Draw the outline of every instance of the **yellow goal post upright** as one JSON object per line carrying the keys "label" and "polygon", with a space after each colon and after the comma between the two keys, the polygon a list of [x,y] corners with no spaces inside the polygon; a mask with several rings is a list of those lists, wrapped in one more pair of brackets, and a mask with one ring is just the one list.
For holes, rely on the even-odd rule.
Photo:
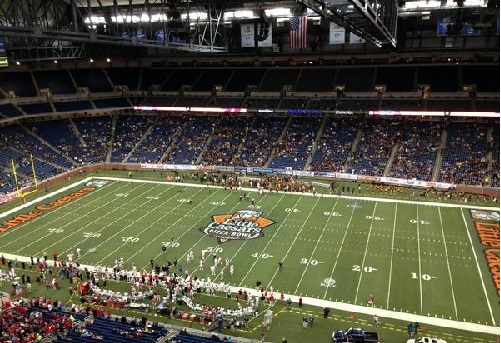
{"label": "yellow goal post upright", "polygon": [[25,201],[25,197],[29,194],[36,192],[38,189],[38,182],[37,178],[36,173],[33,156],[34,155],[30,154],[30,158],[32,174],[33,182],[34,184],[34,188],[30,187],[29,190],[24,190],[20,187],[16,165],[14,159],[11,160],[12,164],[12,171],[14,178],[16,189],[17,195],[19,198],[23,198]]}

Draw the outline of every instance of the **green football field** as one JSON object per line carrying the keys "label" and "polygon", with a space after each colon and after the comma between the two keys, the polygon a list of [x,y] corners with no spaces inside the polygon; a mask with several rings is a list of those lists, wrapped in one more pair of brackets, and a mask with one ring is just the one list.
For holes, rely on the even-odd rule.
{"label": "green football field", "polygon": [[[264,195],[251,191],[241,201],[242,191],[227,191],[220,188],[141,181],[111,180],[104,182],[80,183],[58,194],[45,193],[32,205],[3,215],[0,237],[0,252],[25,256],[42,256],[44,252],[51,256],[56,251],[63,260],[80,248],[79,263],[112,267],[117,259],[124,258],[126,270],[135,264],[138,269],[151,268],[150,261],[160,265],[174,260],[191,274],[244,287],[255,287],[257,280],[279,292],[366,306],[370,295],[374,296],[376,307],[394,311],[499,327],[499,296],[487,261],[485,244],[481,240],[469,209],[457,206],[356,197],[316,197],[306,194],[269,193]],[[216,275],[211,275],[212,253],[234,264],[234,276],[230,275],[228,268],[216,267]],[[492,218],[487,218],[486,226],[496,225],[499,238],[499,221],[493,224]],[[186,258],[192,250],[196,259],[188,263]],[[198,264],[205,250],[203,268]],[[9,221],[21,213],[25,215]]]}

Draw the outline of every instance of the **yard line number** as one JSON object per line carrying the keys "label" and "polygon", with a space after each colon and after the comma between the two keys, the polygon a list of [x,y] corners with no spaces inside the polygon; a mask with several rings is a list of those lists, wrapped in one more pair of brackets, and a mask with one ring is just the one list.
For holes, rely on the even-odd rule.
{"label": "yard line number", "polygon": [[128,237],[122,237],[122,242],[131,243],[136,243],[140,240],[139,239],[138,237],[134,237],[130,236]]}
{"label": "yard line number", "polygon": [[48,229],[48,232],[51,233],[60,233],[64,232],[64,230],[60,228],[52,228]]}
{"label": "yard line number", "polygon": [[328,216],[337,217],[343,216],[338,212],[331,212],[325,211],[327,212],[323,212],[324,216]]}
{"label": "yard line number", "polygon": [[[429,281],[438,277],[435,276],[432,276],[428,274],[421,274],[421,279],[425,281]],[[419,273],[413,272],[411,274],[411,278],[414,279],[419,279],[418,274]]]}
{"label": "yard line number", "polygon": [[314,266],[318,265],[319,264],[324,263],[323,261],[319,261],[315,259],[301,258],[300,263],[303,264]]}
{"label": "yard line number", "polygon": [[426,225],[430,224],[430,222],[422,220],[411,219],[410,222],[410,223],[415,224]]}
{"label": "yard line number", "polygon": [[286,207],[285,212],[289,213],[293,212],[291,213],[298,213],[301,211],[296,208],[287,208]]}
{"label": "yard line number", "polygon": [[253,253],[251,256],[255,258],[260,258],[265,259],[273,257],[273,256],[267,253],[259,253],[255,252],[257,253]]}
{"label": "yard line number", "polygon": [[97,238],[101,236],[101,233],[97,232],[83,232],[83,236],[86,238]]}
{"label": "yard line number", "polygon": [[162,242],[162,246],[168,247],[172,247],[174,248],[179,247],[180,244],[178,242],[174,242],[171,241],[167,242]]}
{"label": "yard line number", "polygon": [[359,265],[353,265],[352,270],[352,271],[359,272],[365,272],[369,273],[373,272],[378,271],[378,269],[373,267],[367,266],[363,267],[363,268]]}

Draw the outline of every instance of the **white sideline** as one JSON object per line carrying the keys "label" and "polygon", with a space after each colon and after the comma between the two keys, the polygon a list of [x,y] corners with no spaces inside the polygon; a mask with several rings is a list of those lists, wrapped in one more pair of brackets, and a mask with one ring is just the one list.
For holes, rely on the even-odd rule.
{"label": "white sideline", "polygon": [[[403,312],[393,311],[377,308],[319,299],[307,297],[303,297],[303,303],[306,304],[321,307],[327,307],[344,311],[360,313],[371,315],[377,314],[381,318],[385,317],[408,322],[417,322],[430,325],[444,327],[473,332],[485,333],[495,335],[499,335],[500,327],[452,320],[434,317],[430,317]],[[65,192],[78,185],[89,182],[93,179],[101,179],[115,181],[162,184],[175,185],[187,187],[207,187],[207,185],[187,183],[146,180],[101,176],[93,176],[73,183],[58,190],[37,198],[31,201],[4,212],[0,213],[0,218],[5,217],[18,211],[38,203],[57,194]],[[499,207],[474,206],[470,205],[432,202],[388,199],[384,198],[323,194],[322,197],[360,200],[394,203],[400,203],[426,205],[444,207],[476,209],[493,210],[499,211]],[[8,260],[23,262],[30,262],[30,257],[16,255],[0,252]],[[231,287],[232,292],[238,292],[239,289],[246,290],[249,294],[253,294],[257,291],[251,288],[237,287]],[[291,298],[292,301],[297,302],[299,297],[292,294],[284,294],[285,298]],[[315,196],[311,193],[291,192],[277,192],[280,193]],[[256,188],[242,188],[242,190],[253,192],[257,192]],[[80,265],[93,271],[94,266],[86,265]],[[220,186],[209,186],[212,188],[224,188]]]}
{"label": "white sideline", "polygon": [[[390,318],[407,322],[418,322],[421,324],[426,324],[435,326],[444,327],[473,332],[485,333],[495,335],[499,335],[500,327],[486,325],[467,322],[462,322],[434,317],[430,317],[403,312],[393,311],[383,309],[375,307],[363,306],[339,302],[325,300],[308,297],[303,297],[303,304],[313,305],[322,308],[327,307],[334,309],[350,312],[366,314],[371,316],[376,314],[381,318]],[[7,260],[30,263],[30,257],[16,255],[0,252]],[[253,296],[261,293],[253,288],[231,286],[231,292],[236,293],[240,290],[246,290],[249,294]],[[285,299],[289,298],[297,304],[299,296],[288,294],[284,294]],[[81,268],[86,268],[91,271],[94,270],[94,266],[80,264]]]}

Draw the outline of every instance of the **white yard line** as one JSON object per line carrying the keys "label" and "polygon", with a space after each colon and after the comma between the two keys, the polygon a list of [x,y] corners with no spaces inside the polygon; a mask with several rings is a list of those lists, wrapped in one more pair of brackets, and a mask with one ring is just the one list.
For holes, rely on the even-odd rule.
{"label": "white yard line", "polygon": [[[318,197],[315,203],[315,204],[310,210],[300,229],[296,234],[295,238],[294,239],[291,243],[286,253],[282,259],[281,261],[285,261],[289,253],[300,235],[306,224],[309,220],[310,217],[313,212],[313,209],[317,206],[320,199],[320,197]],[[268,286],[270,286],[279,270],[278,267],[275,271],[268,284]]]}
{"label": "white yard line", "polygon": [[[355,209],[358,203],[358,201],[357,200],[352,208],[352,210],[351,215],[346,227],[346,229],[341,242],[339,246],[338,254],[337,254],[335,262],[330,274],[330,280],[334,274],[335,269],[338,263],[340,255],[344,245],[345,240],[347,236],[350,225],[354,215]],[[329,288],[330,287],[326,286],[323,298],[324,300],[326,296]]]}
{"label": "white yard line", "polygon": [[[147,216],[152,212],[163,206],[163,202],[139,217],[137,217],[129,224],[124,227],[119,231],[116,232],[111,236],[102,241],[96,246],[94,248],[98,248],[124,231],[129,228],[133,226],[139,224],[140,220]],[[128,215],[141,208],[145,205],[155,200],[153,199],[149,199],[141,203],[142,204],[137,207],[127,213]],[[105,229],[105,228],[114,224],[119,220],[123,218],[119,218],[112,222],[100,230],[99,232]],[[159,194],[161,195],[166,192],[172,188],[172,186],[167,188]],[[144,192],[138,195],[134,199],[144,196]],[[157,187],[150,189],[146,192],[152,192]],[[83,256],[87,255],[90,252],[87,252],[82,255]]]}
{"label": "white yard line", "polygon": [[[135,237],[139,236],[139,235],[148,230],[162,220],[168,215],[170,214],[179,207],[189,205],[185,203],[179,202],[178,206],[171,207],[169,211],[167,211],[160,216],[154,221],[140,231],[136,233],[134,233]],[[99,264],[125,246],[130,245],[130,244],[126,242],[121,245],[100,260],[98,263]],[[165,201],[161,202],[160,206],[154,207],[156,209],[164,205],[181,193],[177,193],[174,197],[172,197]],[[150,240],[147,244],[142,243],[142,248],[136,251],[134,255],[143,249],[154,240]],[[168,224],[172,227],[179,221],[184,217],[179,218],[176,222]],[[185,216],[192,211],[197,207],[195,205],[191,210],[187,212]],[[202,188],[195,193],[191,196],[194,196],[202,191]],[[133,255],[132,255],[124,261],[128,261]],[[170,189],[171,187],[167,188]]]}
{"label": "white yard line", "polygon": [[418,259],[418,277],[419,281],[420,299],[420,314],[424,313],[423,312],[423,297],[422,276],[422,269],[421,257],[420,240],[419,219],[419,205],[417,205],[416,208],[416,225],[417,237]]}
{"label": "white yard line", "polygon": [[[197,225],[200,221],[208,219],[203,216],[200,216],[199,220],[193,224],[190,228],[184,231],[181,235],[176,238],[176,240],[180,240],[185,234],[189,233],[191,229]],[[201,235],[200,239],[194,243],[192,244],[192,248],[194,247],[203,240],[207,238],[207,235]],[[188,254],[189,250],[187,249],[178,259],[179,262],[181,260]],[[234,192],[229,192],[229,194],[222,200],[224,201],[228,199],[233,193]],[[157,255],[156,255],[154,259],[156,260],[157,258],[163,254],[163,252],[162,252]],[[236,209],[240,203],[236,203],[236,205],[232,207],[234,208],[232,209]],[[213,205],[213,210],[219,206],[217,205]],[[234,210],[229,211],[234,213]],[[216,192],[210,192],[212,193],[210,194],[214,193]]]}
{"label": "white yard line", "polygon": [[[322,194],[321,197],[326,198],[336,198],[354,200],[376,201],[382,203],[393,203],[408,204],[421,205],[436,206],[458,208],[482,209],[499,211],[499,206],[480,206],[456,204],[435,202],[405,200],[401,199],[380,198],[374,197],[362,197],[342,195],[326,194]],[[139,180],[115,177],[109,177],[105,176],[101,177],[95,177],[96,179],[131,182],[155,183],[162,184],[167,184],[190,187],[202,187],[207,188],[207,185],[203,184],[185,183],[163,181],[143,180]],[[284,192],[280,191],[276,192],[273,193],[309,196],[313,196],[313,193],[293,192]],[[244,187],[242,190],[248,192],[258,192],[257,188],[248,188]],[[212,188],[225,188],[221,186],[209,186]]]}
{"label": "white yard line", "polygon": [[[2,249],[13,243],[31,236],[35,233],[46,228],[55,222],[60,220],[60,219],[77,212],[81,212],[83,208],[89,207],[93,202],[101,200],[98,196],[96,199],[87,202],[82,205],[74,210],[65,212],[62,216],[55,216],[54,220],[48,222],[29,231],[25,234],[18,236],[16,239],[10,240],[4,245],[3,244]],[[46,217],[42,215],[42,216],[37,217],[32,220],[19,225],[17,228],[20,228],[28,224],[35,223],[42,218]],[[51,214],[57,213],[61,210],[66,206],[61,206],[57,208],[46,213]],[[1,237],[4,238],[10,234],[16,231],[14,230],[9,230]],[[85,198],[85,196],[72,200],[72,204],[80,201]],[[101,187],[92,192],[92,194],[99,192],[107,187]],[[81,219],[77,217],[77,219],[70,222],[71,223],[77,222]],[[124,184],[121,188],[126,186]],[[70,224],[65,224],[66,226]]]}
{"label": "white yard line", "polygon": [[[294,294],[296,294],[307,270],[309,265],[310,265],[310,261],[312,261],[314,255],[317,249],[320,242],[332,216],[328,216],[328,217],[320,235],[314,247],[313,251],[312,251],[305,267],[303,271],[299,281],[294,292]],[[338,203],[339,199],[337,199],[330,212],[333,213]]]}
{"label": "white yard line", "polygon": [[455,313],[455,317],[456,321],[458,319],[457,304],[456,302],[454,290],[452,276],[449,259],[447,245],[444,232],[443,221],[440,207],[438,207],[439,216],[440,220],[442,237],[443,242],[445,251],[445,256],[446,258],[449,277],[451,291],[454,307]]}
{"label": "white yard line", "polygon": [[[92,210],[87,212],[84,214],[77,217],[73,220],[61,226],[58,226],[58,228],[63,229],[69,226],[74,225],[78,226],[78,224],[83,218],[88,217],[92,217],[94,213],[101,208],[97,207]],[[30,246],[46,239],[50,234],[48,233],[43,236],[35,240],[30,240],[30,242],[21,248],[24,249]],[[65,235],[64,239],[74,234],[83,230],[100,219],[100,217],[96,217],[96,219],[90,223],[82,227],[77,230]],[[59,242],[57,241],[52,245],[46,248],[41,250],[34,255],[36,256],[41,256],[42,253],[55,244]],[[55,220],[51,222],[51,224],[59,219],[56,215]],[[62,256],[67,250],[63,252],[59,252],[59,255]],[[42,225],[41,228],[46,228],[46,225]],[[15,253],[20,253],[21,250],[19,250]],[[77,210],[82,211],[82,207]],[[111,200],[115,202],[115,199]],[[93,201],[89,202],[90,203]]]}
{"label": "white yard line", "polygon": [[[77,233],[81,232],[89,227],[96,227],[92,225],[96,225],[100,221],[102,217],[96,217],[94,220],[86,224],[85,226],[79,227],[79,229],[73,231],[65,236],[64,239],[72,236]],[[78,244],[72,247],[62,251],[58,252],[61,257],[68,252],[78,247],[78,245],[88,240],[98,238],[93,236],[78,240]],[[115,211],[130,204],[136,197],[134,198],[129,198],[130,200],[126,202],[122,202],[119,206],[109,211],[107,214],[113,213]],[[56,241],[49,246],[37,252],[35,256],[39,256],[45,251],[47,251],[55,245],[59,243],[59,241]],[[117,222],[118,219],[96,231],[91,231],[94,233],[101,233],[103,230]],[[86,217],[93,214],[96,210],[103,209],[98,206],[95,210],[89,213],[86,213],[81,217],[76,220],[78,222],[83,217]],[[82,255],[83,256],[87,254],[86,252],[83,252]],[[116,200],[113,198],[112,202]]]}
{"label": "white yard line", "polygon": [[461,210],[462,215],[465,226],[466,231],[470,242],[470,246],[475,259],[477,270],[480,278],[486,301],[487,307],[489,311],[491,317],[492,323],[495,327],[497,325],[494,316],[492,308],[489,299],[487,291],[483,277],[478,260],[478,258],[475,250],[473,241],[470,233],[468,229],[468,224],[464,214],[464,210]]}
{"label": "white yard line", "polygon": [[365,250],[361,265],[361,269],[359,278],[358,283],[356,289],[356,291],[354,303],[355,304],[357,303],[359,291],[363,275],[364,274],[363,269],[365,267],[365,263],[368,252],[368,249],[374,222],[374,219],[377,207],[378,202],[376,202],[373,211],[371,219],[371,222],[369,230],[367,237]]}
{"label": "white yard line", "polygon": [[393,262],[394,248],[395,233],[396,229],[397,217],[398,207],[398,203],[395,203],[394,221],[393,225],[392,238],[391,246],[390,267],[388,285],[386,308],[389,309],[390,293],[391,289],[392,275]]}
{"label": "white yard line", "polygon": [[[422,324],[426,324],[435,326],[451,328],[471,332],[476,332],[494,335],[499,335],[499,328],[495,324],[492,326],[468,322],[418,315],[412,313],[392,311],[383,309],[378,309],[378,314],[380,318],[390,318],[406,322],[412,322],[416,321]],[[325,300],[308,297],[303,297],[303,304],[311,305],[320,308],[326,307],[343,311],[367,314],[372,316],[374,313],[374,308],[370,307]],[[0,255],[4,255],[7,260],[23,262],[30,263],[30,257],[3,253],[0,250]],[[231,286],[231,292],[236,293],[240,289],[245,290],[250,294],[256,294],[256,288],[244,288],[237,286]],[[284,298],[291,298],[292,301],[296,301],[300,296],[293,294],[284,294]],[[94,266],[81,264],[80,268],[92,271],[97,268]]]}
{"label": "white yard line", "polygon": [[[291,211],[287,213],[287,214],[283,221],[282,221],[273,235],[268,241],[264,248],[261,250],[264,252],[274,239],[273,238],[277,235],[280,230],[285,224],[290,215],[291,215],[292,211]],[[245,280],[248,276],[259,260],[260,259],[256,259],[242,279],[240,285],[241,286],[243,285]],[[297,198],[297,200],[293,206],[292,209],[296,208],[297,205],[302,198],[302,196]],[[271,280],[268,285],[269,287],[271,284]]]}

